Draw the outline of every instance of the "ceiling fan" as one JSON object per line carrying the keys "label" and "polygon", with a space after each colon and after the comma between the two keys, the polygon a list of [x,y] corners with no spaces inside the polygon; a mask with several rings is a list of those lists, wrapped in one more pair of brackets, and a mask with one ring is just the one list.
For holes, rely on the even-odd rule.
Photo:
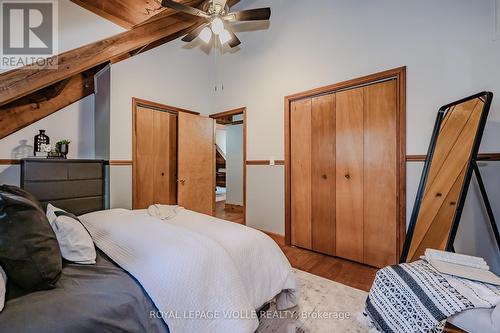
{"label": "ceiling fan", "polygon": [[217,35],[222,45],[227,43],[232,49],[242,43],[230,28],[229,22],[269,20],[271,13],[271,8],[261,8],[231,12],[226,0],[211,0],[205,5],[205,10],[201,10],[172,0],[162,0],[162,6],[183,12],[195,16],[200,17],[207,22],[197,27],[186,35],[182,40],[189,43],[199,36],[206,44],[210,41],[213,35]]}

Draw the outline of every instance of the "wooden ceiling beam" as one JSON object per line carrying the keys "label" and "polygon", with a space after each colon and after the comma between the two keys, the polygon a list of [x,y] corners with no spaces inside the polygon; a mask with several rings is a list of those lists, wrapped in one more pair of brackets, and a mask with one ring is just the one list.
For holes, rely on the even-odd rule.
{"label": "wooden ceiling beam", "polygon": [[[166,17],[173,14],[174,12],[161,6],[161,0],[70,0],[74,3],[106,19],[127,29],[131,29],[133,27],[143,23],[155,17]],[[178,2],[193,6],[197,6],[203,1],[195,0],[177,0]]]}
{"label": "wooden ceiling beam", "polygon": [[27,126],[52,114],[93,93],[94,93],[94,75],[104,66],[102,65],[69,78],[24,97],[6,105],[0,107],[0,139],[5,137]]}
{"label": "wooden ceiling beam", "polygon": [[109,38],[72,50],[53,57],[54,61],[57,65],[57,69],[51,69],[47,67],[39,67],[30,65],[0,74],[0,106],[4,105],[48,86],[66,79],[125,54],[169,37],[198,23],[199,19],[193,16],[178,13],[162,20],[157,20],[135,27],[130,30]]}

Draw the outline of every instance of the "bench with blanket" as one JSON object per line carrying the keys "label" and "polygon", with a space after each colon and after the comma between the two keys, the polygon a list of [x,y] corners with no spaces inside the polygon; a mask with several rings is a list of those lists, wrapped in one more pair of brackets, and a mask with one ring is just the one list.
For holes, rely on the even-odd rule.
{"label": "bench with blanket", "polygon": [[[409,332],[441,332],[448,319],[457,326],[472,332],[500,332],[500,300],[500,287],[441,274],[423,259],[412,263],[390,266],[378,271],[366,302],[365,315],[376,329],[383,332]],[[481,314],[482,322],[475,322],[478,318],[469,314],[471,313]]]}

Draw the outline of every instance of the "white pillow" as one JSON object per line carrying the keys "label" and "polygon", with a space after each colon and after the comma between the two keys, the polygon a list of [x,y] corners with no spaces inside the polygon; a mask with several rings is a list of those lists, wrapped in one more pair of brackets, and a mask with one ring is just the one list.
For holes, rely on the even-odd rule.
{"label": "white pillow", "polygon": [[72,214],[58,216],[57,212],[67,213],[64,210],[57,208],[50,204],[48,204],[46,214],[50,224],[56,235],[58,241],[62,256],[66,260],[80,264],[96,264],[96,252],[94,243],[89,233],[77,218]]}
{"label": "white pillow", "polygon": [[7,278],[6,274],[0,265],[0,312],[3,310],[5,302],[6,288]]}

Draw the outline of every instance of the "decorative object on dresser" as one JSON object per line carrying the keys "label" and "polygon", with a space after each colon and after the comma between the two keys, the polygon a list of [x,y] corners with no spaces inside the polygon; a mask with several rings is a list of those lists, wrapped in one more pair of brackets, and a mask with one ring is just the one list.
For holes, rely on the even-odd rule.
{"label": "decorative object on dresser", "polygon": [[500,250],[500,239],[494,216],[477,163],[478,153],[492,100],[494,95],[489,92],[483,92],[441,107],[438,113],[416,199],[400,261],[405,262],[411,262],[419,259],[427,248],[452,251],[454,242],[472,175],[475,174],[497,244]]}
{"label": "decorative object on dresser", "polygon": [[50,138],[45,134],[46,130],[39,130],[39,134],[37,134],[34,138],[34,156],[46,157],[48,153],[49,151],[50,153]]}
{"label": "decorative object on dresser", "polygon": [[21,187],[34,195],[41,203],[44,208],[50,203],[59,208],[77,215],[104,209],[105,189],[104,164],[104,160],[38,159],[21,159]]}
{"label": "decorative object on dresser", "polygon": [[58,152],[66,159],[69,152],[69,144],[72,142],[66,139],[64,139],[59,141],[58,141],[56,145],[57,152]]}

